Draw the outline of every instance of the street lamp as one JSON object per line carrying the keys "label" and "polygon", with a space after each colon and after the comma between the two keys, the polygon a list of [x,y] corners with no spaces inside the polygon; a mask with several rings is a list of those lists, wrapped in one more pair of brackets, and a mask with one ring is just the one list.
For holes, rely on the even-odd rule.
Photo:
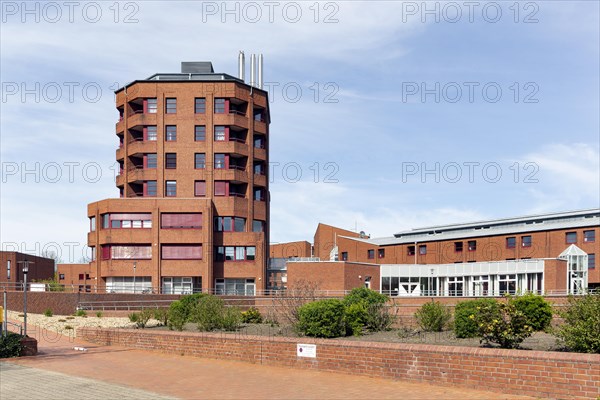
{"label": "street lamp", "polygon": [[133,266],[133,292],[135,295],[136,291],[136,271],[137,263],[138,262],[134,261]]}
{"label": "street lamp", "polygon": [[432,268],[429,270],[431,271],[430,284],[430,288],[431,296],[434,296],[435,294],[433,287],[433,283],[434,279],[433,277],[434,273],[434,269]]}
{"label": "street lamp", "polygon": [[24,278],[24,328],[23,332],[24,336],[27,336],[27,275],[29,271],[29,264],[33,264],[35,263],[25,260],[23,261],[18,261],[17,264],[21,264],[23,265],[22,269]]}

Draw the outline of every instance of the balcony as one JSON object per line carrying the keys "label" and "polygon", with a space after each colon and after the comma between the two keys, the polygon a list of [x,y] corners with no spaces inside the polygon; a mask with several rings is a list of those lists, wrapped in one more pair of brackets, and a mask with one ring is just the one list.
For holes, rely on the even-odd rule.
{"label": "balcony", "polygon": [[267,185],[267,178],[265,175],[259,174],[254,174],[254,184],[258,186],[266,187]]}
{"label": "balcony", "polygon": [[125,155],[125,152],[124,147],[120,147],[116,149],[116,160],[123,160]]}
{"label": "balcony", "polygon": [[239,154],[245,156],[249,156],[249,146],[244,143],[241,143],[237,141],[214,141],[214,153],[227,153],[231,154],[232,153]]}
{"label": "balcony", "polygon": [[213,201],[218,215],[243,215],[247,214],[248,210],[248,199],[242,197],[226,196],[213,197]]}
{"label": "balcony", "polygon": [[122,119],[116,122],[116,133],[119,133],[124,132],[124,119]]}
{"label": "balcony", "polygon": [[254,123],[254,131],[258,133],[267,134],[267,126],[265,122],[255,120]]}
{"label": "balcony", "polygon": [[214,180],[223,181],[227,181],[242,182],[247,183],[249,179],[247,172],[245,170],[235,169],[216,169],[213,173]]}
{"label": "balcony", "polygon": [[134,140],[129,142],[128,147],[128,155],[130,156],[138,154],[151,153],[157,153],[157,141],[150,141]]}
{"label": "balcony", "polygon": [[228,114],[214,114],[213,121],[214,125],[236,126],[245,129],[249,129],[248,119],[245,115],[241,115],[237,113],[230,113]]}
{"label": "balcony", "polygon": [[156,120],[157,122],[157,113],[144,113],[140,110],[132,114],[130,113],[127,119],[128,123],[128,127],[139,126],[153,125],[157,125]]}
{"label": "balcony", "polygon": [[254,201],[253,205],[254,209],[254,217],[255,219],[264,220],[266,219],[266,211],[267,205],[266,201]]}
{"label": "balcony", "polygon": [[125,178],[123,174],[121,173],[117,175],[115,180],[117,188],[123,186],[125,182]]}
{"label": "balcony", "polygon": [[254,147],[254,157],[257,159],[262,161],[266,161],[267,157],[267,150],[263,148],[260,148]]}
{"label": "balcony", "polygon": [[128,170],[128,182],[144,181],[151,180],[156,180],[156,169],[145,169],[141,166],[137,167],[133,167]]}

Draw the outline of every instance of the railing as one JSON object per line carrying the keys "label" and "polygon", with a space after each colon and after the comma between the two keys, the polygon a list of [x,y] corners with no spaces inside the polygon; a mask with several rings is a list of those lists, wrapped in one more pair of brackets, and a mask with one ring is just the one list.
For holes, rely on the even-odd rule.
{"label": "railing", "polygon": [[243,116],[244,116],[247,114],[243,111],[242,111],[234,109],[230,109],[229,112],[231,114],[235,114]]}
{"label": "railing", "polygon": [[232,170],[237,170],[244,171],[246,168],[244,166],[236,165],[229,165],[229,169]]}
{"label": "railing", "polygon": [[240,143],[245,144],[245,139],[241,138],[234,137],[230,137],[229,140],[231,142],[236,142]]}

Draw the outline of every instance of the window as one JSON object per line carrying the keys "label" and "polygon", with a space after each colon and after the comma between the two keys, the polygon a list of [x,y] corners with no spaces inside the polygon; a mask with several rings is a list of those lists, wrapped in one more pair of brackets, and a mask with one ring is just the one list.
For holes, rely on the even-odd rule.
{"label": "window", "polygon": [[166,197],[175,197],[176,195],[177,190],[176,185],[176,181],[166,181],[165,186],[165,193]]}
{"label": "window", "polygon": [[155,126],[147,126],[146,129],[146,140],[149,141],[156,141],[157,139],[157,127]]}
{"label": "window", "polygon": [[11,278],[11,260],[7,260],[7,279],[10,280]]}
{"label": "window", "polygon": [[454,242],[454,248],[455,252],[462,252],[463,250],[463,242]]}
{"label": "window", "polygon": [[367,258],[369,259],[373,259],[375,258],[375,254],[374,249],[368,249],[367,254]]}
{"label": "window", "polygon": [[476,245],[476,241],[474,240],[470,241],[468,241],[468,251],[475,251],[477,247]]}
{"label": "window", "polygon": [[448,277],[448,284],[449,296],[462,296],[463,294],[463,277]]}
{"label": "window", "polygon": [[166,229],[202,229],[202,213],[162,213],[161,216],[161,228]]}
{"label": "window", "polygon": [[204,169],[205,167],[205,159],[206,161],[205,153],[195,153],[195,162],[194,160],[195,165],[195,169]]}
{"label": "window", "polygon": [[142,213],[138,214],[130,213],[112,213],[104,215],[110,220],[110,229],[122,229],[145,228],[152,228],[152,213]]}
{"label": "window", "polygon": [[214,222],[214,230],[218,232],[245,232],[245,222],[246,222],[245,218],[237,217],[215,217]]}
{"label": "window", "polygon": [[110,226],[110,214],[102,214],[101,216],[101,220],[102,228],[104,229],[108,229]]}
{"label": "window", "polygon": [[226,100],[222,98],[216,98],[214,101],[214,113],[225,113],[226,111]]}
{"label": "window", "polygon": [[253,232],[264,232],[264,221],[257,220],[253,220]]}
{"label": "window", "polygon": [[194,195],[197,197],[205,197],[206,195],[206,182],[204,181],[198,180],[194,182]]}
{"label": "window", "polygon": [[124,245],[106,245],[102,247],[102,259],[152,259],[152,247],[149,245],[130,245],[132,246]]}
{"label": "window", "polygon": [[259,175],[265,175],[265,173],[264,166],[262,162],[255,162],[254,167],[254,174]]}
{"label": "window", "polygon": [[80,280],[84,280],[84,274],[79,274],[78,279]]}
{"label": "window", "polygon": [[348,252],[342,252],[341,255],[341,260],[344,261],[348,261]]}
{"label": "window", "polygon": [[254,191],[254,200],[257,201],[265,201],[265,190],[261,188],[255,188]]}
{"label": "window", "polygon": [[176,153],[166,153],[165,156],[165,168],[168,169],[176,169],[177,161],[176,157]]}
{"label": "window", "polygon": [[419,254],[422,255],[426,255],[427,253],[427,245],[419,245]]}
{"label": "window", "polygon": [[588,254],[588,269],[595,269],[595,253],[590,253],[592,254]]}
{"label": "window", "polygon": [[167,125],[166,127],[166,131],[165,140],[168,141],[176,141],[177,137],[177,133],[176,126],[174,125]]}
{"label": "window", "polygon": [[224,181],[215,181],[214,184],[214,195],[217,196],[227,196],[228,194],[228,182]]}
{"label": "window", "polygon": [[195,98],[195,113],[198,114],[204,114],[206,110],[206,99],[204,98]]}
{"label": "window", "polygon": [[157,99],[155,98],[148,98],[147,100],[146,98],[146,103],[147,113],[157,113]]}
{"label": "window", "polygon": [[380,259],[385,257],[385,249],[378,249],[378,258],[380,258]]}
{"label": "window", "polygon": [[176,99],[177,98],[166,98],[166,107],[165,112],[168,114],[172,114],[176,113],[177,104]]}
{"label": "window", "polygon": [[510,248],[509,249],[517,247],[516,246],[516,238],[514,237],[509,237],[507,238],[506,239],[506,248]]}
{"label": "window", "polygon": [[587,230],[589,231],[584,231],[584,242],[595,242],[595,231],[593,230]]}
{"label": "window", "polygon": [[507,293],[510,294],[515,294],[516,292],[516,276],[515,274],[511,274],[509,275],[499,275],[499,285],[500,295],[503,295]]}
{"label": "window", "polygon": [[206,130],[205,126],[202,126],[199,125],[195,126],[195,141],[205,141],[206,135]]}
{"label": "window", "polygon": [[90,218],[90,231],[92,232],[96,230],[96,217],[94,216]]}
{"label": "window", "polygon": [[65,278],[65,274],[59,274],[59,280],[64,280]]}
{"label": "window", "polygon": [[566,243],[576,243],[577,241],[577,233],[575,232],[567,232],[566,235]]}
{"label": "window", "polygon": [[225,141],[226,139],[226,130],[225,126],[215,126],[214,129],[214,140],[217,141]]}
{"label": "window", "polygon": [[256,251],[254,246],[220,246],[215,249],[215,261],[250,261],[255,260],[256,255]]}
{"label": "window", "polygon": [[259,136],[255,136],[254,139],[254,147],[257,148],[264,149],[265,147],[265,141],[263,137]]}
{"label": "window", "polygon": [[530,236],[523,236],[521,237],[522,241],[522,247],[531,247],[532,245],[532,237]]}
{"label": "window", "polygon": [[145,195],[149,197],[156,197],[157,195],[157,182],[155,181],[146,181],[145,183],[145,187],[146,191]]}
{"label": "window", "polygon": [[227,155],[218,153],[214,155],[214,169],[225,169],[226,167],[226,156]]}
{"label": "window", "polygon": [[161,246],[161,259],[166,260],[182,260],[186,259],[197,260],[202,260],[202,244],[184,245],[165,245],[167,244]]}
{"label": "window", "polygon": [[407,249],[407,255],[410,256],[414,256],[415,254],[415,246],[408,246]]}
{"label": "window", "polygon": [[150,153],[145,155],[146,159],[146,168],[149,169],[156,169],[157,167],[157,154],[155,153]]}

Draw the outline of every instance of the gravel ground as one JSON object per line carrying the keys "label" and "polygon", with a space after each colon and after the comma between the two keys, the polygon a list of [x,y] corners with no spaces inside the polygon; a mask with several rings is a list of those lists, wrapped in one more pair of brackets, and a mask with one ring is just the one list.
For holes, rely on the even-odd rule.
{"label": "gravel ground", "polygon": [[[56,315],[51,317],[47,317],[41,314],[27,313],[28,333],[31,332],[33,325],[39,329],[44,329],[60,333],[72,337],[76,337],[77,329],[81,327],[123,328],[135,328],[135,323],[130,322],[127,317],[97,317],[95,312],[88,312],[88,316],[84,317],[68,316],[62,316]],[[22,313],[8,311],[8,319],[12,321],[17,321],[22,324],[24,320]],[[151,327],[157,325],[158,321],[154,320],[150,320],[147,326]]]}

